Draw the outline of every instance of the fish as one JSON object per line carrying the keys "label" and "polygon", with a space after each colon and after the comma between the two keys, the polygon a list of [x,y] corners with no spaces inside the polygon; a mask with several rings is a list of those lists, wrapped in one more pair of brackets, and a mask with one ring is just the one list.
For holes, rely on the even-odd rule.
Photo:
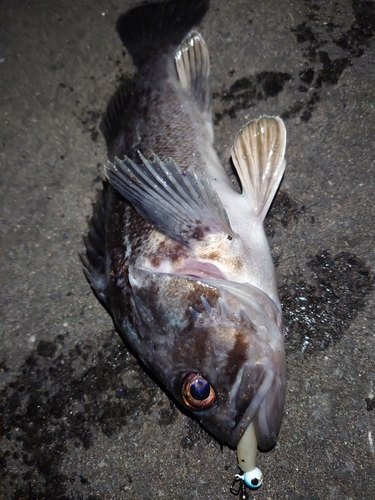
{"label": "fish", "polygon": [[282,419],[286,387],[286,368],[284,346],[284,327],[274,266],[264,229],[264,220],[284,174],[286,133],[282,120],[277,117],[263,116],[244,125],[235,138],[231,155],[242,189],[235,188],[215,152],[209,83],[210,65],[208,49],[202,35],[194,29],[209,8],[209,0],[170,0],[137,6],[121,15],[115,27],[138,72],[135,83],[119,90],[110,101],[102,125],[108,153],[103,189],[95,205],[88,233],[84,240],[86,250],[81,256],[86,276],[93,290],[110,314],[121,336],[172,397],[194,418],[222,443],[236,448],[251,423],[259,448],[267,450],[275,446]]}

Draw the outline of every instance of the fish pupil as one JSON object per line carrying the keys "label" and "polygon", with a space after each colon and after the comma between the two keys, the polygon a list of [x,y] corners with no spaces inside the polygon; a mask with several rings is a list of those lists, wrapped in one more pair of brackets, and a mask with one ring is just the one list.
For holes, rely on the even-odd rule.
{"label": "fish pupil", "polygon": [[193,398],[200,401],[207,399],[210,393],[210,385],[208,381],[202,378],[199,378],[194,381],[191,385],[190,389],[190,393]]}

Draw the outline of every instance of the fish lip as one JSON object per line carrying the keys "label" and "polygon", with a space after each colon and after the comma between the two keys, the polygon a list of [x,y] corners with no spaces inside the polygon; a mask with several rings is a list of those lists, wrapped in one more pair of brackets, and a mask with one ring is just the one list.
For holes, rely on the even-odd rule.
{"label": "fish lip", "polygon": [[[257,390],[254,396],[244,412],[239,415],[236,415],[234,424],[231,433],[234,438],[230,444],[236,446],[250,423],[250,422],[254,420],[262,404],[266,398],[274,382],[276,375],[272,368],[262,365],[257,365],[262,368],[262,374],[264,374],[264,378],[260,386]],[[246,368],[242,375],[242,380],[236,395],[236,399],[238,398],[243,386],[248,383],[247,376],[249,372],[255,370],[253,365]]]}
{"label": "fish lip", "polygon": [[175,270],[173,274],[189,278],[202,279],[210,279],[227,280],[225,276],[217,266],[208,262],[202,262],[191,260],[185,263],[181,268]]}

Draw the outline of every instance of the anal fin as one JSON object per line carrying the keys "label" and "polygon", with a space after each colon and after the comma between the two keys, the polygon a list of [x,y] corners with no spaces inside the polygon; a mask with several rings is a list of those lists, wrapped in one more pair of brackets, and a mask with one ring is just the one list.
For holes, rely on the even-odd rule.
{"label": "anal fin", "polygon": [[263,221],[268,211],[282,178],[285,168],[285,161],[286,131],[283,121],[278,117],[265,116],[250,122],[241,129],[236,138],[231,152],[233,161],[242,185],[243,193],[248,199],[257,218]]}

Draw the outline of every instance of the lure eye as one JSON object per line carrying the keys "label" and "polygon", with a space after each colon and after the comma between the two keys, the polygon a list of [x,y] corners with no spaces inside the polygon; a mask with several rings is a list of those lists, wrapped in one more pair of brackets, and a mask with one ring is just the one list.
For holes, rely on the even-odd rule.
{"label": "lure eye", "polygon": [[245,472],[243,476],[243,480],[248,488],[253,489],[258,489],[263,483],[263,477],[262,473],[259,468],[255,467],[254,469],[248,472]]}
{"label": "lure eye", "polygon": [[206,379],[199,374],[192,373],[186,376],[182,385],[182,398],[184,403],[189,407],[197,410],[202,409],[206,409],[212,406],[216,399],[216,394],[212,386]]}

